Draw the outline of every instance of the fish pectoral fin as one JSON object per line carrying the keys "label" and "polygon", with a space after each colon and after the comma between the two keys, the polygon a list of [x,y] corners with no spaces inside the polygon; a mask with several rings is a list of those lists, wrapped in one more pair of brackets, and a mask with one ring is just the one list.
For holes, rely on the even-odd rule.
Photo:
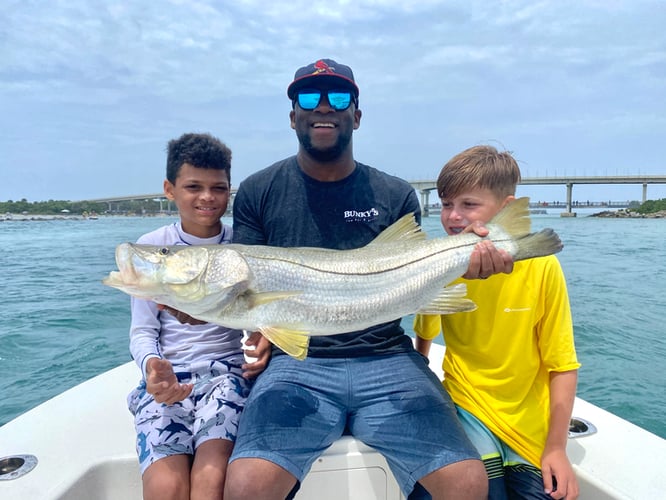
{"label": "fish pectoral fin", "polygon": [[466,297],[467,287],[463,283],[445,287],[443,291],[430,303],[417,311],[418,314],[450,314],[458,312],[467,312],[475,310],[477,307],[475,303]]}
{"label": "fish pectoral fin", "polygon": [[256,292],[258,293],[250,292],[249,297],[250,307],[255,307],[261,305],[267,304],[279,300],[283,300],[292,297],[297,296],[303,293],[302,291],[276,291],[274,292]]}
{"label": "fish pectoral fin", "polygon": [[278,327],[263,327],[258,329],[269,341],[289,355],[299,360],[303,360],[307,355],[310,336],[305,331],[288,328]]}
{"label": "fish pectoral fin", "polygon": [[405,215],[381,232],[369,245],[382,244],[400,241],[421,241],[426,239],[427,235],[416,222],[413,212]]}

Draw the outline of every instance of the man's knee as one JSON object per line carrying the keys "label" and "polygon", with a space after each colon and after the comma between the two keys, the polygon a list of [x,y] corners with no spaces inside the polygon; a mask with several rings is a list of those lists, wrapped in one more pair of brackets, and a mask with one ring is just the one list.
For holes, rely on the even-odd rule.
{"label": "man's knee", "polygon": [[257,499],[285,499],[296,483],[296,478],[283,468],[266,460],[246,458],[235,460],[228,465],[224,493],[225,500]]}
{"label": "man's knee", "polygon": [[433,499],[444,498],[469,499],[483,499],[487,498],[488,492],[488,478],[483,463],[479,460],[464,460],[443,467],[425,476],[419,481],[431,494]]}
{"label": "man's knee", "polygon": [[475,498],[479,498],[486,499],[488,496],[488,476],[485,467],[481,461],[475,460],[468,460],[468,474],[465,479],[466,484],[463,486],[470,489],[468,490],[473,494]]}

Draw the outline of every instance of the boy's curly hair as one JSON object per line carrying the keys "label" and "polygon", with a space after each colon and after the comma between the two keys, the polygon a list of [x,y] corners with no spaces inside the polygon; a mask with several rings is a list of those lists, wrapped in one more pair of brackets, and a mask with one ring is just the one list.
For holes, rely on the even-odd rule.
{"label": "boy's curly hair", "polygon": [[225,170],[229,181],[231,182],[230,173],[232,153],[230,149],[218,139],[207,133],[187,133],[168,142],[167,149],[166,177],[171,183],[175,182],[182,165],[186,163],[197,168]]}

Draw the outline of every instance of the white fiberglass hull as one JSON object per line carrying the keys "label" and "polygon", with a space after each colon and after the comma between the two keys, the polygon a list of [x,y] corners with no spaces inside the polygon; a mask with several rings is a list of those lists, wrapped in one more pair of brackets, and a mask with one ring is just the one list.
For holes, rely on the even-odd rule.
{"label": "white fiberglass hull", "polygon": [[[67,391],[0,427],[0,498],[4,500],[126,500],[141,499],[141,483],[134,446],[134,431],[131,417],[124,404],[126,395],[137,383],[140,374],[134,363],[127,363]],[[666,489],[666,477],[661,468],[666,453],[666,441],[581,399],[576,399],[573,415],[591,423],[598,429],[595,434],[569,439],[568,453],[577,473],[581,486],[581,499],[641,499],[662,498]],[[360,499],[404,499],[385,461],[378,453],[348,435],[339,440],[316,461],[296,498],[319,500]],[[432,367],[439,375],[443,348],[433,345]],[[30,467],[31,456],[38,460],[33,469],[21,476],[22,471]]]}

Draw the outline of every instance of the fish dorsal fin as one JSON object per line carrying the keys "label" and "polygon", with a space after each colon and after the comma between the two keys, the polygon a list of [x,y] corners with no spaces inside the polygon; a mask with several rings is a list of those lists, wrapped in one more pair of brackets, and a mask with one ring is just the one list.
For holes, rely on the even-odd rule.
{"label": "fish dorsal fin", "polygon": [[419,241],[424,240],[427,238],[426,234],[416,222],[413,212],[403,216],[379,234],[369,245],[382,244],[399,241]]}
{"label": "fish dorsal fin", "polygon": [[520,238],[530,233],[531,229],[531,221],[529,215],[529,197],[521,197],[509,203],[491,220],[489,224],[494,224],[500,226],[510,235],[515,239]]}
{"label": "fish dorsal fin", "polygon": [[467,288],[465,284],[461,283],[459,284],[445,287],[439,295],[430,303],[418,310],[417,313],[422,314],[450,314],[458,312],[467,312],[475,310],[477,307],[475,303],[466,297]]}
{"label": "fish dorsal fin", "polygon": [[269,341],[289,355],[299,360],[303,360],[307,356],[310,337],[308,336],[308,332],[292,328],[271,326],[269,327],[260,327],[259,330]]}

